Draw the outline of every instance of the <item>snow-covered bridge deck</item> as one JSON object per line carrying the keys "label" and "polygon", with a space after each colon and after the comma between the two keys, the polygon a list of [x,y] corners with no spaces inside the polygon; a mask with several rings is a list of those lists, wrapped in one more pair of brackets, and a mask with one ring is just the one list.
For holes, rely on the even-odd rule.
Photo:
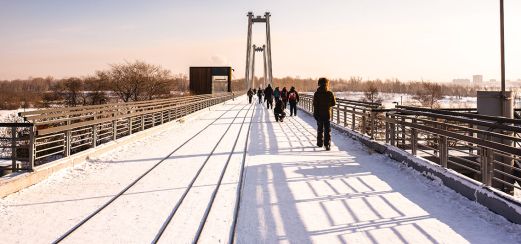
{"label": "snow-covered bridge deck", "polygon": [[[338,131],[333,130],[333,146],[331,152],[315,147],[314,120],[301,112],[298,117],[289,117],[282,123],[275,122],[272,113],[260,105],[248,106],[242,96],[234,101],[213,107],[210,111],[188,118],[182,123],[173,123],[167,130],[92,159],[78,167],[60,172],[43,182],[0,200],[0,239],[2,243],[47,243],[55,240],[110,199],[146,171],[163,159],[160,164],[125,193],[66,238],[64,242],[105,242],[140,243],[153,241],[161,227],[166,226],[159,242],[172,243],[190,243],[202,228],[199,241],[203,243],[228,242],[234,217],[236,195],[245,143],[248,147],[245,157],[244,180],[235,236],[237,243],[272,243],[279,242],[302,243],[462,243],[518,243],[521,238],[521,226],[512,223],[434,181],[430,181],[414,171],[400,166],[385,156],[375,153]],[[227,160],[227,168],[203,229],[201,223]],[[171,221],[165,221],[183,198]],[[193,181],[200,169],[199,177]],[[192,182],[194,187],[187,191]]]}

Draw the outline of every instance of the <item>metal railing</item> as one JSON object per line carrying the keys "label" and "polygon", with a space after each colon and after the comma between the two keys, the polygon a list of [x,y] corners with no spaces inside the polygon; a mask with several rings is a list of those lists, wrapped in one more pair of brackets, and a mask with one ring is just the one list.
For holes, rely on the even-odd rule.
{"label": "metal railing", "polygon": [[[111,104],[88,106],[39,110],[19,113],[27,123],[7,124],[0,124],[0,127],[4,127],[14,131],[26,131],[23,133],[5,133],[6,137],[2,147],[10,148],[4,153],[13,163],[12,170],[32,170],[34,166],[41,165],[100,145],[165,123],[182,117],[197,111],[234,98],[233,93],[225,93],[221,94],[189,96],[175,98],[136,102]],[[20,157],[20,151],[28,151],[24,157]],[[29,165],[29,167],[14,167],[16,161],[18,165]],[[20,141],[14,144],[10,141]]]}
{"label": "metal railing", "polygon": [[34,141],[34,126],[30,123],[0,123],[0,159],[2,163],[0,166],[0,176],[3,175],[20,170],[32,170],[34,166],[34,162],[31,148]]}
{"label": "metal railing", "polygon": [[[477,114],[475,109],[432,109],[404,106],[398,106],[394,109],[382,109],[379,104],[365,103],[337,98],[337,104],[333,109],[333,115],[332,122],[357,132],[368,137],[373,140],[384,142],[431,161],[442,167],[454,170],[468,177],[505,192],[512,194],[515,188],[520,189],[521,181],[521,120],[481,115]],[[301,95],[299,106],[306,111],[313,112],[312,95]]]}

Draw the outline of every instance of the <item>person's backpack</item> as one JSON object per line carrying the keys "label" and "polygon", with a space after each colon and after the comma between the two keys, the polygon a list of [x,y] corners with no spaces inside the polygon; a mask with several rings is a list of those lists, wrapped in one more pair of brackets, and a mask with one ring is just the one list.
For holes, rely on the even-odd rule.
{"label": "person's backpack", "polygon": [[289,101],[296,101],[296,93],[295,92],[291,92],[290,94],[289,92],[289,98],[288,96]]}

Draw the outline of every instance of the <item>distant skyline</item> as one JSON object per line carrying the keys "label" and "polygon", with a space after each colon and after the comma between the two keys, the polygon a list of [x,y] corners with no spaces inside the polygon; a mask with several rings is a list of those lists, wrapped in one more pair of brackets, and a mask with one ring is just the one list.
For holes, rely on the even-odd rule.
{"label": "distant skyline", "polygon": [[[0,80],[9,79],[52,76],[58,78],[90,75],[107,68],[109,64],[137,60],[160,65],[174,73],[188,73],[189,66],[213,65],[230,65],[235,69],[234,78],[242,78],[244,74],[247,22],[246,12],[253,11],[255,15],[263,15],[265,11],[271,12],[273,77],[298,76],[304,78],[326,76],[333,79],[357,76],[367,79],[397,78],[401,80],[424,80],[449,82],[456,78],[465,78],[477,74],[482,74],[485,80],[500,79],[499,48],[499,0],[442,0],[432,1],[410,0],[374,0],[360,1],[350,0],[328,1],[212,1],[208,0],[186,1],[143,1],[129,0],[105,1],[101,0],[83,1],[50,0],[46,1],[14,1],[0,0]],[[516,81],[521,75],[521,0],[505,0],[506,79]],[[257,23],[254,27],[254,44],[264,44],[264,29]],[[263,68],[259,61],[256,70],[260,76]]]}

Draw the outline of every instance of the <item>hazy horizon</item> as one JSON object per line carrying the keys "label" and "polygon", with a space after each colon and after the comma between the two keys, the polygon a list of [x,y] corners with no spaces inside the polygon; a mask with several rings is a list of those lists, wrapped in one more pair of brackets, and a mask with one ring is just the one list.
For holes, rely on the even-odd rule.
{"label": "hazy horizon", "polygon": [[[313,77],[326,76],[334,79],[355,76],[367,79],[397,78],[401,80],[426,80],[444,82],[457,78],[472,79],[473,74],[482,74],[485,80],[494,79],[499,80],[499,0],[423,1],[403,0],[333,1],[320,5],[313,1],[218,1],[185,1],[181,2],[159,1],[103,1],[99,0],[84,2],[60,1],[0,1],[0,79],[10,79],[52,76],[56,78],[91,75],[97,70],[107,69],[109,64],[137,60],[159,65],[176,73],[188,73],[188,66],[229,65],[235,69],[234,78],[244,77],[247,22],[246,12],[251,11],[256,15],[263,15],[265,11],[271,12],[273,77]],[[521,79],[521,33],[519,25],[521,19],[521,1],[505,0],[505,20],[507,80]],[[254,44],[262,45],[264,41],[264,27],[257,23],[254,27]],[[257,73],[262,74],[262,66],[258,61]]]}

